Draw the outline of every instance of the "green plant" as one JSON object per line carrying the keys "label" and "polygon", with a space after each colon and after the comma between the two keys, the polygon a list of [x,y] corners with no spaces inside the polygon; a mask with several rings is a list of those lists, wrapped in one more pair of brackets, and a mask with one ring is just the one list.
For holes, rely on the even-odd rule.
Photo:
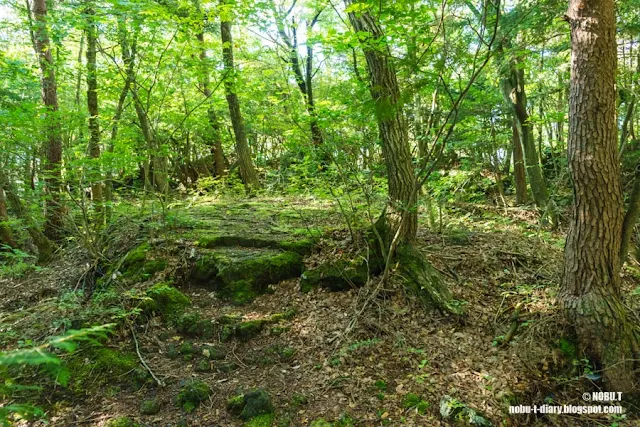
{"label": "green plant", "polygon": [[[0,352],[0,379],[5,380],[0,383],[0,397],[6,398],[19,390],[40,390],[40,385],[28,386],[16,384],[11,376],[16,373],[11,368],[23,369],[27,367],[33,367],[45,373],[57,383],[62,385],[66,385],[71,375],[57,355],[53,353],[51,349],[67,352],[73,352],[81,342],[99,344],[99,340],[105,339],[114,325],[108,324],[79,330],[71,330],[63,335],[49,338],[46,343],[38,346],[6,352]],[[40,418],[44,416],[44,412],[36,406],[29,403],[16,403],[0,407],[0,424],[8,426],[14,414],[28,418]]]}

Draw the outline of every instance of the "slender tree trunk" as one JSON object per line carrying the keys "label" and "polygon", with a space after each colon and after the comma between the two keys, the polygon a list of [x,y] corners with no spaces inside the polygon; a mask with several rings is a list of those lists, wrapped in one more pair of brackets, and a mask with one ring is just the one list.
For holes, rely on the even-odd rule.
{"label": "slender tree trunk", "polygon": [[612,391],[631,392],[635,385],[633,375],[634,361],[639,355],[638,336],[622,301],[619,278],[621,237],[623,218],[623,210],[617,144],[616,93],[616,28],[614,0],[571,0],[566,18],[571,28],[572,51],[569,117],[568,159],[574,187],[573,215],[565,247],[564,277],[558,299],[575,331],[581,349],[597,369],[602,369],[605,388]]}
{"label": "slender tree trunk", "polygon": [[[136,41],[134,39],[130,48],[129,43],[126,24],[126,17],[120,16],[118,19],[118,36],[120,44],[122,58],[125,69],[125,80],[119,96],[118,101],[114,115],[110,138],[107,148],[107,152],[111,154],[114,152],[115,144],[118,135],[119,123],[123,112],[126,99],[134,79],[134,62]],[[106,175],[105,196],[105,202],[106,222],[109,223],[113,213],[113,205],[114,201],[113,192],[113,175],[112,168],[108,166]]]}
{"label": "slender tree trunk", "polygon": [[533,197],[538,208],[542,210],[546,209],[549,197],[539,161],[538,153],[535,144],[532,126],[529,120],[529,115],[527,111],[527,104],[524,80],[524,70],[520,67],[514,58],[509,63],[509,69],[503,72],[504,76],[501,81],[501,87],[504,99],[511,107],[516,121],[518,134],[522,145],[527,174],[531,188]]}
{"label": "slender tree trunk", "polygon": [[514,177],[516,193],[516,204],[521,205],[527,202],[527,195],[526,174],[524,165],[522,145],[519,137],[517,123],[514,117],[512,127],[512,142],[513,148],[514,170]]}
{"label": "slender tree trunk", "polygon": [[[415,191],[416,182],[408,139],[408,129],[404,114],[395,69],[389,58],[391,57],[388,47],[384,49],[374,48],[368,42],[378,42],[384,39],[384,34],[376,19],[367,12],[360,13],[350,12],[349,19],[356,32],[360,34],[367,34],[367,40],[362,40],[365,57],[370,77],[370,91],[375,104],[376,116],[388,178],[389,203],[386,214],[392,222],[401,227],[399,237],[401,242],[408,243],[415,239],[417,231],[417,195]],[[345,4],[350,5],[351,1],[347,0]]]}
{"label": "slender tree trunk", "polygon": [[90,172],[90,178],[92,193],[92,200],[96,213],[96,222],[100,227],[104,222],[102,176],[99,165],[97,161],[101,156],[98,102],[97,63],[96,59],[97,45],[97,26],[95,20],[95,13],[94,4],[90,2],[85,10],[87,22],[87,50],[86,54],[87,64],[87,104],[89,115],[89,122],[88,124],[90,136],[89,145],[89,155],[95,161]]}
{"label": "slender tree trunk", "polygon": [[42,263],[49,261],[53,253],[54,246],[47,236],[44,234],[29,215],[8,176],[0,169],[0,187],[6,196],[8,204],[15,215],[18,218],[25,224],[27,231],[38,251],[38,261]]}
{"label": "slender tree trunk", "polygon": [[50,239],[57,240],[61,238],[63,223],[63,207],[61,200],[62,139],[60,133],[60,128],[58,112],[57,88],[55,74],[55,69],[52,56],[47,25],[47,8],[45,0],[34,0],[33,5],[35,46],[41,72],[42,98],[47,110],[47,138],[45,170],[45,181],[47,198],[45,204],[46,213],[45,218],[45,233]]}
{"label": "slender tree trunk", "polygon": [[235,146],[241,177],[246,187],[250,189],[260,187],[257,172],[254,165],[250,148],[248,144],[238,97],[236,93],[236,71],[234,63],[233,46],[233,42],[231,30],[230,11],[228,8],[227,0],[221,0],[220,5],[225,8],[220,14],[221,35],[224,67],[225,72],[224,81],[226,96],[235,137]]}
{"label": "slender tree trunk", "polygon": [[[224,155],[222,145],[222,134],[220,122],[218,116],[211,102],[207,111],[208,120],[211,128],[210,130],[209,143],[214,163],[214,169],[215,175],[220,177],[225,175],[225,168]],[[198,32],[196,36],[200,47],[201,75],[201,83],[205,97],[209,98],[213,95],[210,86],[210,81],[207,55],[204,40],[204,32]],[[200,10],[198,6],[199,15]]]}
{"label": "slender tree trunk", "polygon": [[7,224],[8,220],[9,220],[6,203],[4,190],[0,185],[0,243],[9,246],[13,248],[17,248],[17,245],[10,227]]}
{"label": "slender tree trunk", "polygon": [[[386,47],[384,34],[376,18],[367,11],[353,12],[348,13],[351,24],[361,39],[370,79],[370,90],[374,103],[380,138],[382,143],[382,151],[387,171],[389,200],[385,211],[374,226],[376,237],[381,247],[377,262],[383,261],[383,282],[388,276],[391,259],[397,260],[400,273],[405,282],[405,286],[427,304],[448,312],[456,312],[457,308],[452,302],[451,294],[439,274],[414,245],[418,224],[417,199],[417,185],[409,146],[407,121],[404,117],[399,85],[388,46]],[[352,4],[352,0],[344,0],[348,8]]]}

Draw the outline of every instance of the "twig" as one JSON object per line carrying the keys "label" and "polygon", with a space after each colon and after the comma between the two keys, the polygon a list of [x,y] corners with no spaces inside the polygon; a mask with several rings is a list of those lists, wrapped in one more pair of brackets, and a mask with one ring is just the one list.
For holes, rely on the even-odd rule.
{"label": "twig", "polygon": [[160,387],[164,387],[165,385],[163,381],[162,381],[157,377],[141,355],[139,348],[138,340],[137,340],[135,332],[132,326],[130,326],[130,329],[135,343],[136,351],[137,354],[140,361],[145,368],[150,374]]}

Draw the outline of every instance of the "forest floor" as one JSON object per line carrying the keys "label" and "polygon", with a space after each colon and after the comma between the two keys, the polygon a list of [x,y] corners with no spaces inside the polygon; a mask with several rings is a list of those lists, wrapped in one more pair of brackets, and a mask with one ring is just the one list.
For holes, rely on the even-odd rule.
{"label": "forest floor", "polygon": [[[418,246],[446,280],[456,299],[464,302],[464,315],[454,316],[423,308],[394,282],[370,299],[380,279],[372,276],[366,286],[334,293],[322,286],[300,289],[303,273],[329,260],[354,257],[363,236],[352,237],[339,210],[332,203],[309,199],[262,198],[225,200],[200,199],[173,206],[167,215],[120,220],[109,233],[108,249],[103,255],[113,261],[107,266],[92,262],[85,249],[68,247],[49,265],[22,278],[2,279],[1,288],[7,290],[0,303],[0,351],[28,345],[68,329],[116,320],[116,331],[102,349],[80,347],[79,353],[60,355],[70,367],[71,377],[66,387],[46,382],[37,371],[21,380],[44,385],[38,403],[47,411],[51,425],[239,426],[245,423],[228,409],[228,399],[254,389],[266,390],[276,411],[246,425],[306,426],[451,425],[441,415],[441,401],[446,395],[475,410],[494,425],[634,425],[631,406],[625,416],[561,415],[508,415],[509,405],[583,405],[582,392],[596,390],[582,375],[575,349],[559,335],[563,329],[554,303],[561,274],[564,234],[540,228],[532,211],[467,204],[447,207],[440,232],[421,227]],[[632,295],[627,303],[637,310],[640,298],[631,292],[639,286],[635,260],[624,272],[624,287]],[[185,389],[210,388],[189,407],[184,402]],[[171,293],[155,297],[174,287],[188,297],[188,301]],[[143,359],[162,386],[148,374],[139,361]],[[519,326],[513,338],[504,341],[515,322]]]}

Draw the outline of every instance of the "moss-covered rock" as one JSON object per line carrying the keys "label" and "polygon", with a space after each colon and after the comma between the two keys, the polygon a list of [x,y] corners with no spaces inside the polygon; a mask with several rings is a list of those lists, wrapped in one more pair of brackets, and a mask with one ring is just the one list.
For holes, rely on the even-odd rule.
{"label": "moss-covered rock", "polygon": [[223,325],[221,330],[220,337],[221,341],[227,341],[232,338],[238,338],[246,341],[258,335],[264,330],[267,325],[273,324],[290,319],[297,313],[292,309],[281,313],[276,313],[261,319],[257,319],[245,321],[241,321],[242,317],[236,316],[224,316],[218,321]]}
{"label": "moss-covered rock", "polygon": [[146,295],[147,299],[143,303],[141,307],[145,313],[151,314],[154,313],[169,319],[177,319],[191,303],[190,299],[168,282],[162,282],[153,286],[147,290]]}
{"label": "moss-covered rock", "polygon": [[275,420],[275,414],[271,413],[272,414],[268,414],[260,415],[248,421],[244,424],[244,427],[271,427]]}
{"label": "moss-covered rock", "polygon": [[105,427],[139,427],[140,425],[132,420],[131,418],[127,417],[118,417],[108,421],[105,425]]}
{"label": "moss-covered rock", "polygon": [[285,238],[279,235],[272,236],[264,235],[252,235],[244,231],[243,235],[237,234],[228,234],[214,235],[210,234],[198,237],[197,245],[202,248],[211,249],[222,247],[231,247],[238,246],[248,248],[263,248],[280,249],[297,253],[301,255],[306,255],[310,253],[316,243],[315,239],[301,237],[289,238]]}
{"label": "moss-covered rock", "polygon": [[202,349],[202,355],[209,360],[223,360],[226,356],[226,352],[224,348],[220,346],[215,346],[205,345]]}
{"label": "moss-covered rock", "polygon": [[154,415],[158,414],[161,408],[160,402],[156,399],[155,398],[153,399],[148,399],[143,401],[140,407],[140,411],[142,415]]}
{"label": "moss-covered rock", "polygon": [[119,268],[123,278],[127,278],[133,280],[145,280],[151,277],[156,273],[165,270],[168,264],[166,260],[158,258],[151,259],[149,255],[151,248],[148,243],[144,243],[129,252]]}
{"label": "moss-covered rock", "polygon": [[220,296],[237,304],[243,304],[252,300],[258,295],[264,293],[270,284],[278,283],[283,280],[299,276],[303,268],[302,256],[296,252],[267,249],[228,248],[224,247],[205,253],[195,264],[189,276],[193,283],[206,286],[219,293]]}
{"label": "moss-covered rock", "polygon": [[308,292],[315,287],[321,287],[329,289],[331,291],[343,291],[362,286],[366,284],[369,277],[369,268],[367,264],[364,260],[355,260],[351,261],[341,261],[323,264],[316,268],[304,272],[301,277],[300,288],[301,292]]}
{"label": "moss-covered rock", "polygon": [[191,381],[182,385],[176,398],[176,404],[187,413],[191,413],[204,401],[212,395],[212,390],[206,383],[199,381]]}
{"label": "moss-covered rock", "polygon": [[238,416],[242,419],[246,421],[250,420],[262,415],[274,413],[274,408],[268,393],[263,389],[257,389],[240,395],[234,396],[227,401],[227,409],[233,414]]}
{"label": "moss-covered rock", "polygon": [[211,363],[209,360],[201,359],[196,363],[195,370],[197,372],[210,372],[211,370]]}
{"label": "moss-covered rock", "polygon": [[177,331],[186,336],[203,338],[204,339],[209,339],[213,337],[214,328],[211,320],[201,319],[199,312],[186,312],[175,321]]}
{"label": "moss-covered rock", "polygon": [[145,371],[140,368],[137,357],[130,353],[125,353],[104,347],[93,347],[73,354],[67,361],[67,367],[72,373],[70,385],[75,390],[87,392],[86,388],[89,384],[93,386],[100,387],[109,384],[119,383],[121,384],[130,383],[130,385],[141,385],[148,378]]}

